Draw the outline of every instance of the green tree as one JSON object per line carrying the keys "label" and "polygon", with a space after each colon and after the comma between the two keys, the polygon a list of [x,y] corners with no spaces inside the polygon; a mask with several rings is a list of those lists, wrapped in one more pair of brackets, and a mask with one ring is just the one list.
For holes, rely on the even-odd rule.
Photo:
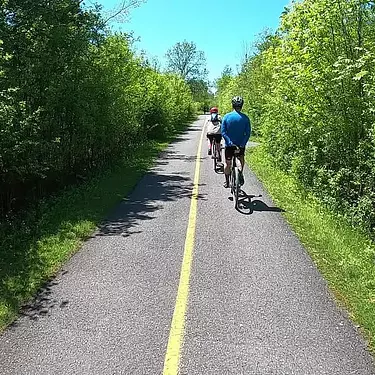
{"label": "green tree", "polygon": [[177,43],[167,51],[166,55],[167,63],[167,67],[168,71],[178,74],[185,80],[205,80],[207,76],[206,63],[206,59],[203,51],[199,51],[195,43],[193,42],[189,42],[185,41]]}
{"label": "green tree", "polygon": [[214,98],[214,94],[209,90],[208,83],[203,80],[191,79],[186,82],[190,88],[194,102],[196,102],[199,111],[207,112],[213,104]]}
{"label": "green tree", "polygon": [[268,151],[278,165],[296,176],[304,185],[332,207],[342,212],[371,231],[375,229],[374,199],[375,195],[374,180],[375,174],[374,163],[375,147],[374,143],[375,103],[374,97],[375,69],[375,45],[373,38],[375,27],[374,2],[362,0],[306,0],[293,2],[281,17],[281,23],[276,33],[261,36],[255,46],[255,52],[242,67],[238,75],[221,85],[219,79],[219,103],[226,103],[233,93],[245,96],[245,109],[250,115],[256,130],[262,134]]}
{"label": "green tree", "polygon": [[176,123],[188,118],[193,110],[192,94],[187,84],[182,78],[173,75],[159,73],[134,52],[132,34],[113,34],[105,27],[106,21],[96,9],[82,8],[82,0],[2,0],[0,10],[0,202],[0,220],[11,212],[52,192],[114,162],[128,150],[150,137],[156,137],[172,130]]}

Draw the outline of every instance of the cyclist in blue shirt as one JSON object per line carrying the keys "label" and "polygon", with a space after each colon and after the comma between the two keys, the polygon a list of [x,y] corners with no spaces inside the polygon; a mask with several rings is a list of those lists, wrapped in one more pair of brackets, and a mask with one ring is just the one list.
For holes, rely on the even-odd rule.
{"label": "cyclist in blue shirt", "polygon": [[248,116],[241,112],[244,103],[243,98],[239,96],[235,96],[232,100],[233,111],[225,115],[222,120],[221,131],[223,137],[225,141],[225,158],[226,162],[224,170],[225,178],[224,188],[229,188],[229,178],[231,170],[232,158],[237,147],[240,151],[238,156],[241,165],[240,170],[240,185],[244,184],[243,174],[242,172],[245,164],[245,160],[244,156],[245,152],[245,148],[251,133],[251,124]]}

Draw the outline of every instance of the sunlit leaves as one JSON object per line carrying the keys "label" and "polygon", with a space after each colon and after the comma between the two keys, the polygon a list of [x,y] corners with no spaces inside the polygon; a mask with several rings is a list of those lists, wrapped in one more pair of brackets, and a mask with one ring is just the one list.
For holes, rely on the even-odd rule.
{"label": "sunlit leaves", "polygon": [[78,0],[11,0],[0,11],[0,217],[11,210],[75,181],[79,178],[111,164],[132,148],[135,143],[140,143],[151,137],[157,137],[173,130],[174,126],[187,118],[192,113],[192,100],[190,88],[181,78],[156,72],[134,53],[132,44],[133,36],[123,34],[113,35],[106,30],[102,17],[96,10],[82,9]]}
{"label": "sunlit leaves", "polygon": [[[361,0],[306,0],[294,2],[282,15],[280,27],[275,34],[262,41],[255,56],[248,61],[238,76],[221,89],[220,102],[226,103],[231,95],[243,94],[247,108],[257,131],[263,135],[267,149],[277,164],[297,177],[320,198],[338,209],[345,207],[345,212],[356,221],[360,214],[362,224],[371,229],[375,227],[375,219],[372,214],[375,207],[370,203],[375,191],[374,177],[375,171],[375,143],[373,132],[375,121],[375,45],[373,37],[375,33],[375,16],[373,2]],[[369,218],[367,224],[363,224],[363,217]]]}

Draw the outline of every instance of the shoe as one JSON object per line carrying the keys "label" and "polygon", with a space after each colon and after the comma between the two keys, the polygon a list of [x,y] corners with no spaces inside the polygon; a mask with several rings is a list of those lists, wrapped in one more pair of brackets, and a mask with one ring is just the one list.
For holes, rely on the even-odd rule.
{"label": "shoe", "polygon": [[229,188],[229,182],[227,181],[225,181],[223,186],[225,187],[223,188]]}
{"label": "shoe", "polygon": [[244,179],[243,174],[240,170],[239,173],[239,182],[241,186],[244,185]]}
{"label": "shoe", "polygon": [[208,149],[208,155],[211,155],[212,154],[212,150],[210,149]]}

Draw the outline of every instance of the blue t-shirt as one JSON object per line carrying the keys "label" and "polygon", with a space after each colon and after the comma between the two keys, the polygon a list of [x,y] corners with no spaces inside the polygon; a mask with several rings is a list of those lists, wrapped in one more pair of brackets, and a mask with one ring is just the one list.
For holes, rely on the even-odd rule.
{"label": "blue t-shirt", "polygon": [[235,145],[239,147],[245,147],[249,139],[251,132],[251,125],[248,116],[241,112],[238,112],[234,110],[224,116],[222,120],[221,131],[222,135],[225,140],[225,146],[229,147]]}

